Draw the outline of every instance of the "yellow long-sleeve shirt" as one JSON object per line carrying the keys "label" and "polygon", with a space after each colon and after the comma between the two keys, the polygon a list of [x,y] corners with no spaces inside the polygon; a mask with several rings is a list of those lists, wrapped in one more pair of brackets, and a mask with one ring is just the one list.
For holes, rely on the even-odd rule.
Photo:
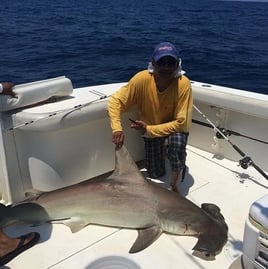
{"label": "yellow long-sleeve shirt", "polygon": [[110,97],[108,103],[108,110],[111,121],[111,127],[113,132],[122,131],[122,127],[120,118],[121,112],[126,111],[136,105],[139,113],[139,120],[143,121],[147,124],[146,133],[149,137],[160,137],[169,135],[175,132],[188,132],[191,123],[192,115],[192,109],[193,105],[191,85],[189,79],[185,76],[176,79],[162,92],[158,91],[155,82],[154,75],[145,70],[136,74],[129,82]]}

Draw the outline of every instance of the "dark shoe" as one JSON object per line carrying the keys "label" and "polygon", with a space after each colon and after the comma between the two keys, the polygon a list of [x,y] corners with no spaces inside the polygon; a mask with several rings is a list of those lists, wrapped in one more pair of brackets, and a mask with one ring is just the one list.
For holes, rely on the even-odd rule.
{"label": "dark shoe", "polygon": [[[35,232],[33,233],[29,233],[22,236],[18,238],[20,241],[16,249],[13,251],[0,258],[0,266],[2,266],[6,264],[12,260],[14,258],[26,250],[33,246],[39,241],[40,235],[40,234]],[[29,243],[24,244],[27,238],[31,237],[34,233],[34,236],[31,241],[27,242]]]}

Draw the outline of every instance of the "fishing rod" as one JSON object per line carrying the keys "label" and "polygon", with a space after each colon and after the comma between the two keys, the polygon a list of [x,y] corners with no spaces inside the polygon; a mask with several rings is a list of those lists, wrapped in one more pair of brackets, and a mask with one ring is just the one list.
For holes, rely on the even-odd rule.
{"label": "fishing rod", "polygon": [[95,99],[84,104],[79,104],[69,109],[64,109],[57,112],[54,112],[42,118],[37,119],[22,123],[13,127],[8,128],[7,130],[14,130],[31,124],[48,119],[63,113],[68,114],[69,114],[77,110],[79,110],[91,104],[106,98],[109,97],[109,96],[95,90],[91,90],[90,92],[91,92],[99,96],[99,97]]}
{"label": "fishing rod", "polygon": [[[241,136],[241,137],[256,141],[264,144],[268,144],[268,142],[266,141],[261,140],[256,138],[245,135],[231,130],[219,127],[218,128],[225,136],[229,136],[233,135],[237,136]],[[200,121],[193,119],[192,118],[192,122],[197,124],[202,125],[206,127],[213,128],[210,124]],[[216,135],[216,137],[220,139],[223,138],[221,134],[217,132]]]}
{"label": "fishing rod", "polygon": [[[257,166],[251,158],[252,157],[246,156],[246,155],[239,147],[231,142],[231,141],[222,130],[219,129],[221,128],[216,127],[214,123],[209,120],[204,113],[202,113],[194,104],[193,106],[198,113],[210,124],[209,128],[210,127],[214,128],[214,131],[218,133],[218,136],[216,135],[218,138],[224,138],[243,158],[240,160],[239,161],[240,166],[244,169],[247,169],[250,165],[254,167],[264,178],[268,180],[268,175],[258,166]],[[206,122],[201,125],[207,126]],[[193,122],[198,122],[195,120],[193,120]]]}

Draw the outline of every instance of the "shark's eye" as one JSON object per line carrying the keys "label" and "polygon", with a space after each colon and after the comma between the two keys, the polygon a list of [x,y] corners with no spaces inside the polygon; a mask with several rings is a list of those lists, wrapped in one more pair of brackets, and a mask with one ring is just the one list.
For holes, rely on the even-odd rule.
{"label": "shark's eye", "polygon": [[205,255],[207,258],[211,256],[209,255],[211,254],[207,253]]}

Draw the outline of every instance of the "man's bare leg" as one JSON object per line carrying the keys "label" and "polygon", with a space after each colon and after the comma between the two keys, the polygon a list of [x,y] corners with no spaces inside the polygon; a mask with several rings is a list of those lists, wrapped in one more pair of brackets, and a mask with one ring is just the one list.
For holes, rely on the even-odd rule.
{"label": "man's bare leg", "polygon": [[182,170],[178,172],[172,172],[171,175],[171,182],[170,184],[173,191],[178,193],[179,191],[178,183],[179,185],[179,183],[182,179]]}

